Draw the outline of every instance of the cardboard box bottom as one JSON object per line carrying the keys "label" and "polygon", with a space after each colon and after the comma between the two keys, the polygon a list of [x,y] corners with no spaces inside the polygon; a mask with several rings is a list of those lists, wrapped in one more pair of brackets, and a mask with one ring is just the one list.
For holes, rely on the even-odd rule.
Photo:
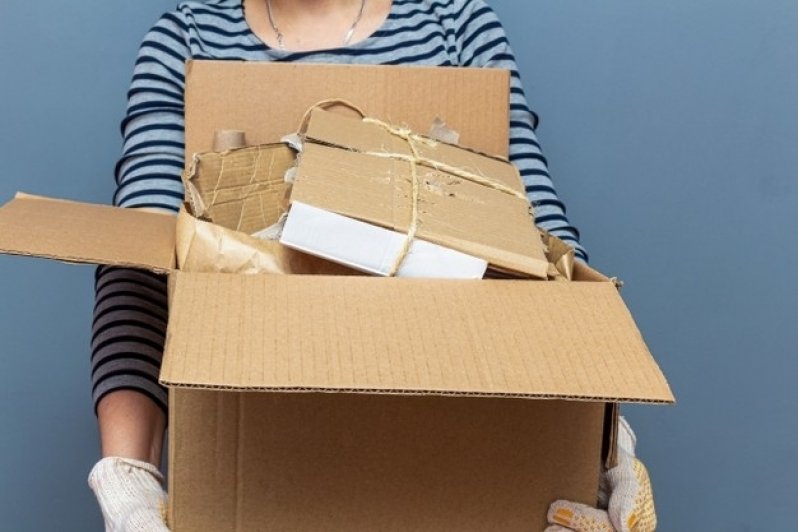
{"label": "cardboard box bottom", "polygon": [[428,531],[518,531],[543,530],[547,506],[559,497],[594,504],[597,494],[605,404],[548,400],[300,393],[242,392],[171,389],[170,394],[170,523],[175,531]]}

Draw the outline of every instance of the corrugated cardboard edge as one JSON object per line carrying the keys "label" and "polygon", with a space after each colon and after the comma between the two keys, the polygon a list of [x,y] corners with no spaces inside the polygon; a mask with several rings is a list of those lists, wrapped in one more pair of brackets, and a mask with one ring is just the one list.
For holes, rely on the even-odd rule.
{"label": "corrugated cardboard edge", "polygon": [[431,390],[348,388],[278,387],[244,387],[209,384],[205,385],[183,383],[168,379],[162,378],[158,381],[165,386],[176,389],[188,389],[212,391],[282,393],[339,393],[373,395],[430,396],[518,399],[539,400],[562,400],[584,402],[604,402],[634,404],[666,405],[675,403],[674,399],[644,399],[632,397],[582,396],[562,394],[553,394],[493,393],[441,390]]}
{"label": "corrugated cardboard edge", "polygon": [[[0,208],[0,253],[14,255],[43,258],[78,264],[98,264],[146,269],[159,273],[168,273],[174,268],[176,261],[174,254],[174,240],[175,224],[174,217],[169,214],[141,209],[127,209],[105,205],[60,199],[18,192],[13,199]],[[148,232],[141,240],[146,241],[139,245],[130,243],[130,235],[143,231]],[[127,247],[116,244],[129,243]]]}

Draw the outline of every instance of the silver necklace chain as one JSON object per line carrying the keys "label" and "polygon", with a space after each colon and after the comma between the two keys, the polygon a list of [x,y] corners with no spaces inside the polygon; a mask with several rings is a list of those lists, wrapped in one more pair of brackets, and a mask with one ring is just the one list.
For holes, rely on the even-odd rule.
{"label": "silver necklace chain", "polygon": [[[267,0],[267,11],[270,24],[276,36],[277,45],[280,50],[286,50],[284,42],[284,35],[276,24],[273,17],[272,10],[271,0]],[[355,30],[363,15],[366,2],[366,0],[361,0],[360,8],[352,24],[344,37],[343,44],[345,46],[349,44],[354,34]]]}

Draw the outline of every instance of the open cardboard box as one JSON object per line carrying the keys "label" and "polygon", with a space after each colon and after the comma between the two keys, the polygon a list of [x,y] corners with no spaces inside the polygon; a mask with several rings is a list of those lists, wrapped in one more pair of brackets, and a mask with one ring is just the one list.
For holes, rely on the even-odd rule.
{"label": "open cardboard box", "polygon": [[[170,272],[170,318],[161,381],[170,387],[169,457],[170,525],[176,531],[543,530],[548,503],[560,497],[595,504],[601,462],[614,460],[611,452],[618,402],[672,403],[674,397],[611,280],[583,265],[576,266],[574,282],[398,279],[357,276],[236,275],[175,270],[175,219],[171,216],[20,195],[0,210],[0,249],[5,253],[42,256],[66,261],[129,265]],[[290,65],[192,61],[187,67],[187,153],[208,152],[216,129],[244,129],[253,143],[273,142],[296,127],[301,114],[316,101],[331,96],[357,101],[371,115],[391,122],[401,118],[421,132],[439,115],[461,134],[462,144],[490,153],[507,153],[508,72],[491,70]]]}

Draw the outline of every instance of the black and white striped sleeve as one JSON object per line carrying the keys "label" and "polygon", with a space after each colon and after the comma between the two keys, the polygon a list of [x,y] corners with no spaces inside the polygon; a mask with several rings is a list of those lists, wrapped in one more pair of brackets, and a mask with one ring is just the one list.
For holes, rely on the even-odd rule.
{"label": "black and white striped sleeve", "polygon": [[[122,123],[123,150],[115,171],[117,187],[113,200],[115,206],[145,208],[177,212],[183,197],[181,173],[183,167],[184,123],[183,102],[185,61],[189,55],[185,27],[177,13],[167,13],[150,30],[140,46],[128,95],[127,113]],[[99,267],[96,275],[92,346],[92,393],[95,409],[104,396],[119,390],[134,390],[150,398],[166,412],[167,406],[167,392],[158,382],[168,316],[165,277],[148,272],[122,268]]]}
{"label": "black and white striped sleeve", "polygon": [[114,205],[126,207],[146,207],[177,212],[183,198],[183,187],[181,179],[184,157],[184,100],[185,62],[189,55],[185,24],[177,13],[167,13],[150,30],[141,44],[135,65],[128,96],[127,112],[122,124],[123,152],[116,168],[117,191],[114,197]]}
{"label": "black and white striped sleeve", "polygon": [[510,159],[520,171],[529,199],[533,206],[537,225],[549,231],[575,248],[577,258],[587,261],[587,253],[579,242],[579,232],[567,219],[565,206],[558,196],[550,176],[547,162],[535,133],[539,119],[528,105],[515,59],[504,30],[494,11],[481,0],[463,0],[463,6],[459,13],[460,20],[457,25],[457,40],[462,66],[502,68],[511,71],[510,108]]}

